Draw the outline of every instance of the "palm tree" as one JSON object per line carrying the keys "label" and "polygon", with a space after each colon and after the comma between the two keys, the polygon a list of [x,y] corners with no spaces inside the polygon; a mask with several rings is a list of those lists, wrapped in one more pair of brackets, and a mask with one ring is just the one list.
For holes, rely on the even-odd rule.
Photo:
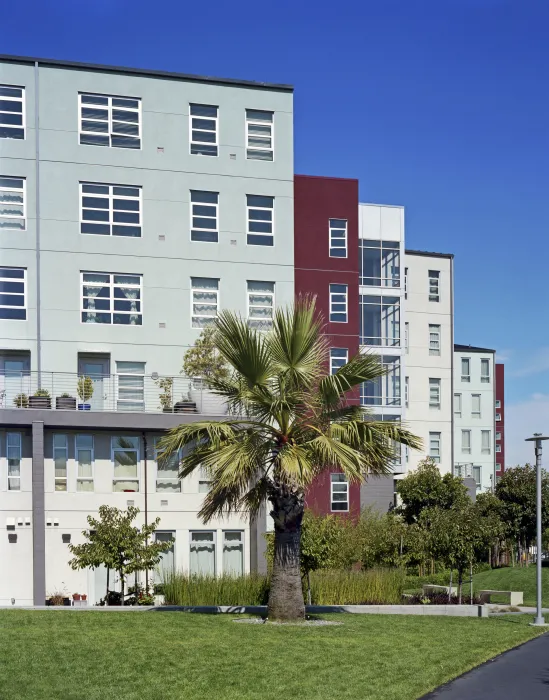
{"label": "palm tree", "polygon": [[230,415],[224,420],[205,420],[176,427],[163,438],[160,447],[164,459],[180,450],[180,479],[185,478],[200,466],[209,473],[211,486],[199,514],[205,522],[230,512],[243,511],[253,518],[266,501],[270,501],[275,533],[275,550],[268,606],[269,619],[300,619],[305,613],[300,568],[300,536],[306,490],[326,467],[339,468],[349,481],[360,482],[369,474],[387,474],[396,455],[397,442],[418,449],[422,442],[398,423],[371,420],[360,406],[348,404],[348,393],[363,383],[384,375],[384,370],[373,354],[358,354],[331,376],[328,372],[328,344],[322,333],[323,323],[316,312],[314,298],[305,297],[286,309],[276,310],[272,330],[266,333],[253,330],[240,317],[229,311],[222,312],[216,321],[217,348],[233,370],[228,378],[209,380],[210,390],[226,399]]}

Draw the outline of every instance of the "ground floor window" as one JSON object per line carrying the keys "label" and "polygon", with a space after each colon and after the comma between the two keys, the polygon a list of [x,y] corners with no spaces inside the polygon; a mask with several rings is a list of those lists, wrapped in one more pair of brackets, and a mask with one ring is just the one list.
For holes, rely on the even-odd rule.
{"label": "ground floor window", "polygon": [[211,531],[195,531],[190,533],[190,565],[189,567],[191,575],[215,576],[216,572],[215,560],[216,556],[215,533]]}
{"label": "ground floor window", "polygon": [[155,540],[159,542],[171,542],[171,548],[161,554],[161,559],[158,568],[162,581],[166,580],[166,577],[175,571],[175,541],[174,532],[170,531],[165,532],[155,532]]}
{"label": "ground floor window", "polygon": [[223,574],[228,574],[236,576],[240,576],[244,574],[243,567],[244,556],[243,549],[243,531],[225,531],[223,534]]}

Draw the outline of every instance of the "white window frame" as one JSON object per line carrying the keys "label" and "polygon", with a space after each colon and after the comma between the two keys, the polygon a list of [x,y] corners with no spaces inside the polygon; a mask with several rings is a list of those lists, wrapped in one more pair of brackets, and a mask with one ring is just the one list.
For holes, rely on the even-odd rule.
{"label": "white window frame", "polygon": [[429,408],[440,410],[441,408],[441,378],[429,378]]}
{"label": "white window frame", "polygon": [[[20,125],[0,124],[0,129],[6,129],[23,130],[23,138],[21,139],[17,138],[13,140],[26,140],[26,91],[25,87],[17,85],[1,84],[0,88],[12,89],[15,90],[21,90],[21,97],[0,96],[0,100],[5,101],[21,102],[22,106],[21,114],[22,120],[22,124]],[[2,113],[7,114],[18,114],[18,112],[7,112],[2,109]],[[0,137],[1,138],[14,138],[12,137]]]}
{"label": "white window frame", "polygon": [[[330,375],[334,374],[343,366],[348,363],[348,358],[349,352],[347,348],[330,347]],[[334,353],[341,353],[339,356]]]}
{"label": "white window frame", "polygon": [[429,432],[429,455],[435,463],[440,464],[441,462],[442,447],[441,432]]}
{"label": "white window frame", "polygon": [[[219,157],[219,106],[200,103],[189,103],[189,153],[192,155],[197,155],[211,157]],[[215,124],[215,142],[211,141],[194,141],[193,138],[193,118],[211,121]],[[192,115],[192,107],[207,107],[216,109],[216,117],[209,116]],[[193,152],[193,145],[196,151],[204,150],[204,146],[212,148],[215,147],[215,152],[207,153]],[[203,131],[211,134],[211,130],[197,128],[194,131]]]}
{"label": "white window frame", "polygon": [[429,324],[429,356],[441,356],[441,324]]}
{"label": "white window frame", "polygon": [[[6,487],[8,491],[21,491],[22,452],[22,434],[19,432],[6,432],[6,464],[7,468],[6,473]],[[10,476],[10,468],[9,463],[10,459],[19,461],[19,476]],[[18,457],[10,458],[10,449],[16,449],[18,453]],[[10,488],[10,481],[16,481],[18,486],[17,488]],[[14,438],[18,438],[13,442],[17,443],[10,445],[10,439]]]}
{"label": "white window frame", "polygon": [[495,436],[495,440],[497,441],[501,441],[501,431],[496,431]]}
{"label": "white window frame", "polygon": [[[0,175],[0,181],[5,180],[22,181],[22,188],[12,186],[2,185],[0,183],[0,195],[5,192],[20,193],[22,194],[22,208],[23,212],[22,216],[16,215],[0,214],[0,223],[4,220],[8,220],[13,219],[22,221],[23,226],[19,227],[11,225],[5,226],[0,226],[0,233],[4,231],[17,231],[22,232],[27,230],[27,184],[26,177],[22,177],[9,175]],[[0,208],[3,206],[0,202]]]}
{"label": "white window frame", "polygon": [[[461,376],[461,382],[470,382],[471,376],[471,358],[461,358],[460,362]],[[464,373],[464,362],[467,362],[467,373]]]}
{"label": "white window frame", "polygon": [[[143,369],[142,373],[120,371],[119,366],[120,365],[128,364],[128,361],[116,361],[116,410],[124,412],[124,403],[129,404],[134,403],[132,404],[142,403],[141,409],[130,409],[131,412],[140,412],[145,411],[145,390],[146,362],[131,362],[130,364],[143,364]],[[124,390],[126,388],[120,386],[120,377],[138,377],[142,379],[143,400],[139,401],[134,399],[129,399],[121,398],[120,389]]]}
{"label": "white window frame", "polygon": [[[482,414],[482,400],[481,402],[482,395],[478,393],[473,393],[475,394],[471,394],[471,414],[472,418],[480,419]],[[473,408],[474,402],[477,397],[478,399],[478,411],[474,411]]]}
{"label": "white window frame", "polygon": [[[462,394],[460,393],[454,393],[453,398],[453,411],[455,416],[457,416],[461,417],[462,413]],[[456,411],[456,398],[458,406]]]}
{"label": "white window frame", "polygon": [[[481,383],[490,383],[491,379],[490,370],[490,358],[481,358],[480,363],[481,368],[481,372],[480,379]],[[483,370],[484,366],[488,368],[488,373],[483,375]]]}
{"label": "white window frame", "polygon": [[[79,433],[74,436],[75,444],[75,449],[74,453],[76,466],[76,491],[83,493],[92,493],[95,489],[95,440],[94,436],[87,433]],[[80,462],[79,457],[79,452],[82,448],[83,451],[90,449],[91,453],[91,469],[92,477],[83,477],[79,476],[79,466]],[[78,446],[78,437],[91,437],[91,448],[83,448]],[[78,484],[81,481],[91,482],[93,487],[91,491],[79,491]]]}
{"label": "white window frame", "polygon": [[[330,323],[348,323],[348,285],[339,283],[329,283],[329,319]],[[337,311],[333,308],[335,304],[343,304],[346,309],[343,311]],[[340,315],[341,314],[345,315],[345,320],[337,320],[332,317],[335,315]],[[345,297],[343,301],[335,301],[335,297],[344,296]],[[345,287],[344,291],[335,291],[334,287]]]}
{"label": "white window frame", "polygon": [[[267,331],[272,328],[275,309],[275,303],[276,283],[267,281],[255,280],[247,280],[247,322],[249,327]],[[251,299],[256,296],[261,296],[270,297],[271,301],[271,306],[269,307],[251,303]],[[257,290],[250,290],[249,284],[254,282],[266,285],[272,285],[272,291],[266,291],[262,292]],[[252,314],[255,308],[260,309],[270,308],[271,312],[270,320],[266,317],[254,317]]]}
{"label": "white window frame", "polygon": [[[481,453],[484,454],[491,454],[491,430],[481,430]],[[483,445],[485,435],[488,435],[487,446]]]}
{"label": "white window frame", "polygon": [[188,552],[189,558],[189,574],[193,575],[192,574],[190,566],[191,554],[191,549],[193,542],[192,538],[193,534],[212,534],[213,554],[213,561],[214,565],[213,570],[213,576],[217,576],[218,566],[217,557],[218,553],[217,548],[217,531],[210,529],[194,529],[189,531],[189,548]]}
{"label": "white window frame", "polygon": [[502,448],[501,444],[497,444],[496,447],[496,451],[497,453],[501,453],[502,452]]}
{"label": "white window frame", "polygon": [[471,454],[472,448],[472,431],[469,429],[461,429],[461,452],[464,454]]}
{"label": "white window frame", "polygon": [[[135,492],[138,493],[141,489],[140,477],[141,465],[141,437],[134,435],[126,435],[119,433],[115,435],[111,435],[111,454],[112,476],[112,493],[125,493],[123,492],[115,491],[114,486],[115,482],[129,482],[136,483],[136,487]],[[115,477],[115,453],[120,451],[121,452],[136,452],[136,477],[127,477],[129,476],[119,477]],[[115,447],[115,441],[117,438],[128,439],[137,439],[137,447],[125,448],[119,447]]]}
{"label": "white window frame", "polygon": [[429,282],[429,301],[434,302],[440,302],[440,270],[428,270]]}
{"label": "white window frame", "polygon": [[[190,226],[190,240],[194,243],[219,243],[219,192],[200,190],[190,190],[189,200]],[[197,218],[212,219],[215,221],[215,229],[194,226],[194,221],[195,215]],[[194,206],[205,206],[215,208],[215,218],[209,215],[199,214],[194,215]],[[201,194],[216,195],[216,202],[206,202],[192,201],[193,193]],[[202,233],[211,234],[215,234],[215,240],[201,240],[192,236],[195,232],[200,235]]]}
{"label": "white window frame", "polygon": [[[336,513],[349,512],[350,506],[350,500],[349,481],[345,478],[344,474],[337,472],[339,473],[330,473],[330,511]],[[334,493],[345,493],[347,499],[339,501],[334,500]],[[346,503],[346,508],[334,508],[335,503]],[[344,485],[346,488],[339,490],[334,490],[334,485]],[[333,477],[339,477],[335,481]]]}
{"label": "white window frame", "polygon": [[[79,183],[80,201],[80,207],[79,211],[80,219],[80,231],[81,235],[93,235],[110,237],[131,238],[142,238],[143,234],[143,206],[142,187],[137,185],[115,184],[83,181]],[[94,208],[96,211],[108,211],[109,221],[84,220],[84,208],[89,209],[92,207],[84,207],[84,197],[92,197],[106,200],[107,206],[105,209]],[[114,213],[125,210],[114,210],[114,200],[125,200],[133,202],[138,201],[138,211],[128,210],[128,212],[133,214],[137,213],[139,218],[139,224],[114,221]],[[82,226],[86,224],[103,224],[109,226],[109,234],[104,234],[93,232],[82,232]],[[139,236],[133,235],[128,236],[112,232],[115,226],[134,228],[140,228]],[[97,193],[86,193],[82,190],[85,186],[96,187],[109,187],[109,194]],[[134,189],[138,190],[138,197],[133,196],[114,194],[114,188]]]}
{"label": "white window frame", "polygon": [[[68,466],[69,462],[68,455],[68,435],[65,433],[53,433],[52,440],[52,450],[54,473],[54,492],[68,492]],[[56,473],[56,466],[55,462],[57,457],[57,453],[61,451],[64,452],[65,466],[65,477],[59,477]],[[56,438],[63,438],[64,444],[63,446],[56,445]],[[56,485],[64,483],[65,488],[58,489]]]}
{"label": "white window frame", "polygon": [[[246,149],[246,159],[270,162],[274,162],[274,112],[266,110],[259,110],[247,108],[245,112]],[[271,147],[264,147],[256,145],[250,146],[249,142],[250,138],[249,127],[250,125],[263,127],[270,126],[270,136],[265,135],[264,138],[271,138]],[[271,121],[255,119],[248,116],[250,112],[260,112],[271,117]],[[253,158],[254,151],[260,154],[270,154],[271,158]],[[256,134],[251,134],[252,138],[259,136]]]}
{"label": "white window frame", "polygon": [[[191,277],[190,284],[191,294],[190,305],[191,327],[201,329],[212,324],[218,316],[220,307],[220,278],[198,277]],[[215,316],[213,315],[202,315],[194,313],[194,307],[195,303],[204,306],[215,306],[216,310]],[[205,303],[198,301],[195,302],[194,295],[195,293],[202,293],[205,291],[213,294],[215,291],[216,301]],[[194,280],[200,280],[208,280],[212,282],[217,282],[217,288],[194,287]],[[195,326],[195,319],[205,319],[207,322],[201,325],[197,322]]]}
{"label": "white window frame", "polygon": [[[267,247],[272,248],[275,244],[275,197],[270,195],[258,195],[246,194],[246,206],[247,228],[246,242],[247,246],[258,247]],[[251,218],[250,211],[252,210],[266,211],[271,212],[271,232],[251,231],[250,226],[251,222],[264,223],[269,223],[268,220]],[[272,206],[268,207],[258,206],[249,204],[248,197],[264,197],[272,200]],[[250,236],[256,236],[263,237],[267,239],[271,239],[271,242],[263,243],[250,243]]]}
{"label": "white window frame", "polygon": [[501,420],[501,414],[496,412],[495,417],[496,422],[501,422],[502,418]]}
{"label": "white window frame", "polygon": [[[111,318],[110,323],[98,323],[92,325],[105,326],[118,325],[126,327],[141,327],[143,324],[143,275],[136,273],[114,273],[86,270],[81,272],[80,277],[80,295],[81,309],[80,318],[81,324],[91,324],[91,321],[84,321],[84,314],[92,313],[103,314],[110,314]],[[98,310],[84,308],[84,286],[89,287],[109,287],[109,310],[96,309]],[[126,288],[139,290],[139,295],[140,311],[136,312],[123,310],[115,310],[114,305],[115,301],[125,301],[121,298],[115,298],[114,293],[115,288]],[[134,324],[123,324],[114,322],[115,315],[119,315],[138,316],[141,322]],[[108,282],[85,282],[83,276],[87,274],[98,275],[104,275],[109,277]],[[118,276],[127,277],[134,277],[139,279],[139,284],[133,283],[115,283],[114,278]]]}
{"label": "white window frame", "polygon": [[[27,295],[28,290],[27,283],[27,269],[25,268],[9,266],[0,266],[0,283],[5,282],[12,282],[23,283],[23,306],[16,306],[0,303],[0,319],[7,321],[27,321],[28,300]],[[24,311],[24,318],[3,318],[1,310],[4,309],[14,309]],[[3,270],[16,270],[24,272],[22,277],[3,277]],[[5,292],[0,289],[0,293],[3,295],[20,297],[22,292]]]}
{"label": "white window frame", "polygon": [[501,400],[497,399],[495,401],[495,408],[497,409],[501,409]]}
{"label": "white window frame", "polygon": [[[334,217],[329,219],[329,257],[333,258],[346,259],[348,258],[348,219]],[[344,234],[343,238],[333,236],[337,230],[337,232],[343,231]],[[344,246],[339,246],[333,244],[341,241],[342,239],[344,242]],[[333,251],[344,251],[343,255],[334,254]],[[334,222],[342,222],[344,226],[338,225]]]}
{"label": "white window frame", "polygon": [[[179,489],[174,491],[174,493],[182,491],[182,482],[180,478],[175,479],[166,477],[159,477],[158,461],[158,457],[159,453],[158,443],[161,438],[155,436],[153,446],[154,444],[154,455],[156,472],[155,485],[155,491],[164,494],[169,492],[159,491],[158,487],[158,483],[161,482],[173,484],[177,481],[178,483]],[[178,452],[177,455],[179,461],[181,457],[181,452]]]}
{"label": "white window frame", "polygon": [[[142,102],[141,98],[124,95],[107,95],[99,93],[87,92],[82,92],[78,94],[78,141],[79,145],[118,148],[133,150],[142,150]],[[93,109],[107,109],[108,113],[107,119],[108,131],[104,132],[95,132],[82,129],[82,121],[96,121],[103,124],[105,119],[83,118],[82,114],[83,106],[89,107]],[[113,121],[130,124],[137,124],[138,130],[138,136],[118,133],[113,134]],[[126,121],[119,119],[113,120],[113,109],[120,109],[130,112],[137,112],[137,122]],[[108,135],[109,144],[90,144],[82,143],[81,138],[82,135],[99,135]],[[139,143],[139,147],[116,145],[112,143],[113,136],[116,137],[123,136],[134,140]],[[106,98],[108,101],[107,105],[96,105],[89,103],[83,103],[81,99],[86,96],[93,97]],[[112,103],[113,99],[130,100],[137,101],[138,105],[137,108],[122,106],[115,106],[114,108]]]}

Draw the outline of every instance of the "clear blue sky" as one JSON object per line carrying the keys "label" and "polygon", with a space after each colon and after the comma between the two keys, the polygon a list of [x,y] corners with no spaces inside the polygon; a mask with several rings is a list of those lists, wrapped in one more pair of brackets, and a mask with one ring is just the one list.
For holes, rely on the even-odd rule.
{"label": "clear blue sky", "polygon": [[456,342],[496,348],[507,361],[508,463],[529,457],[530,448],[524,451],[521,438],[535,429],[549,432],[549,343],[547,263],[549,252],[549,86],[549,2],[542,0],[362,0],[318,3],[293,0],[190,3],[185,1],[101,0],[83,3],[72,0],[31,0],[3,5],[1,52],[287,83],[295,85],[295,170],[300,173],[360,178],[361,201],[406,205],[408,247],[455,253]]}

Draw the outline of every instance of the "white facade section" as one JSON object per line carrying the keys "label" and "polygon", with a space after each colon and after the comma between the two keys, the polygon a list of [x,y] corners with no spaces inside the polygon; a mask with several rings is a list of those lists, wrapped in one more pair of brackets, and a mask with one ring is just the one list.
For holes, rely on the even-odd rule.
{"label": "white facade section", "polygon": [[477,493],[491,490],[495,485],[495,466],[496,462],[495,447],[495,353],[490,350],[485,350],[473,347],[456,346],[454,353],[454,396],[453,401],[454,409],[454,462],[456,475],[475,478],[477,485]]}

